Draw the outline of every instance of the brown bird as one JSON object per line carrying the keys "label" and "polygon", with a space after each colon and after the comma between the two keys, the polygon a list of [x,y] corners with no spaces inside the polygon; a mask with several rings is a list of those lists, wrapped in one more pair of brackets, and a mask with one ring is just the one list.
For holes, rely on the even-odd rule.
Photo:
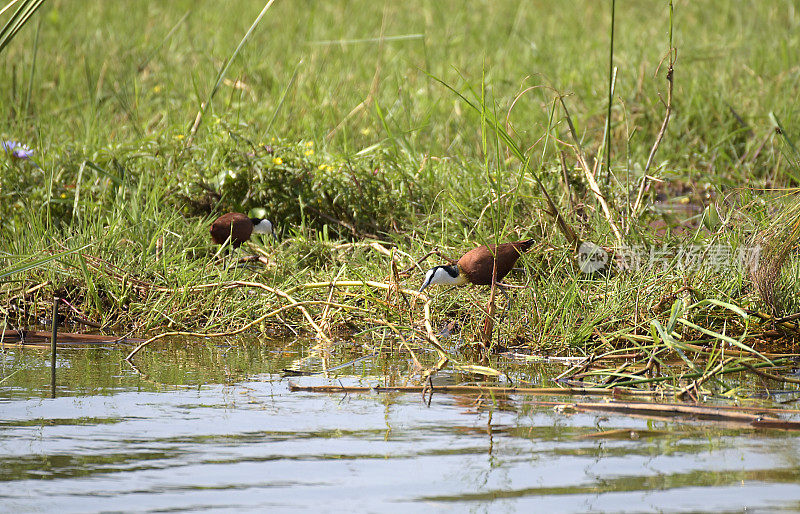
{"label": "brown bird", "polygon": [[252,233],[263,234],[273,234],[273,228],[272,224],[269,220],[261,218],[251,218],[241,213],[232,212],[222,215],[213,222],[210,228],[211,237],[214,243],[222,245],[230,239],[230,243],[234,248],[238,248],[241,244],[249,240]]}
{"label": "brown bird", "polygon": [[527,251],[532,246],[534,239],[505,243],[498,245],[481,246],[467,252],[453,265],[436,266],[427,272],[423,283],[420,292],[429,286],[438,284],[447,285],[461,285],[469,283],[477,285],[491,285],[494,263],[494,255],[497,255],[496,282],[500,282],[511,270],[521,254]]}

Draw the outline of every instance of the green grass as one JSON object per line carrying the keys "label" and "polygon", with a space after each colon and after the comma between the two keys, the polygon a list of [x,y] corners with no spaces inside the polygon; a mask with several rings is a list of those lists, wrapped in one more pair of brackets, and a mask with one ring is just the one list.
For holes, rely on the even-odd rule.
{"label": "green grass", "polygon": [[[766,309],[742,269],[681,270],[675,258],[658,268],[586,276],[575,265],[570,245],[548,214],[544,190],[581,239],[612,247],[618,241],[576,164],[568,121],[572,121],[590,167],[602,145],[609,112],[612,177],[602,168],[597,178],[627,244],[648,253],[664,245],[746,247],[788,201],[759,189],[798,186],[800,16],[791,2],[675,3],[673,43],[677,50],[672,117],[649,174],[657,178],[646,191],[641,212],[629,217],[647,159],[664,117],[670,25],[668,2],[616,6],[613,63],[618,67],[612,104],[608,107],[610,2],[428,2],[378,4],[369,2],[275,2],[236,54],[235,49],[265,4],[243,1],[223,8],[215,1],[51,3],[44,5],[0,55],[0,138],[23,141],[35,148],[34,163],[0,157],[0,275],[27,266],[0,283],[1,313],[9,326],[30,326],[44,316],[53,293],[64,295],[82,316],[101,324],[104,330],[148,336],[168,330],[211,332],[238,328],[280,304],[275,296],[248,288],[224,289],[231,280],[253,280],[294,293],[298,301],[328,300],[328,290],[302,289],[304,283],[333,280],[390,280],[389,258],[362,242],[376,239],[397,251],[397,268],[406,268],[435,246],[453,257],[476,244],[533,237],[539,240],[513,282],[527,281],[507,318],[496,326],[494,342],[517,351],[587,353],[629,348],[650,337],[644,353],[658,360],[665,345],[653,321],[685,341],[723,341],[681,323],[682,319],[745,344],[795,345],[792,333],[776,341],[753,338],[754,322],[723,306],[694,305],[709,298],[754,311]],[[208,221],[223,211],[262,209],[278,225],[279,240],[256,242],[270,263],[242,269],[216,259],[207,234]],[[409,330],[422,315],[384,292],[365,289],[330,296],[353,309],[308,307],[319,322],[376,344],[390,336],[367,319],[378,316]],[[467,347],[481,338],[486,291],[435,292],[434,324],[457,320]],[[253,329],[276,336],[309,329],[299,312],[289,311]],[[763,236],[794,244],[791,211]],[[797,265],[787,266],[781,313],[791,313]],[[195,136],[189,135],[202,104],[213,96]],[[664,212],[664,204],[688,205],[696,210]],[[416,289],[423,275],[418,271],[403,280]],[[690,229],[679,232],[675,218],[690,218]],[[84,250],[47,261],[49,256],[87,246]],[[570,119],[555,96],[562,93]],[[699,356],[710,368],[717,357]],[[199,284],[219,284],[198,292]]]}

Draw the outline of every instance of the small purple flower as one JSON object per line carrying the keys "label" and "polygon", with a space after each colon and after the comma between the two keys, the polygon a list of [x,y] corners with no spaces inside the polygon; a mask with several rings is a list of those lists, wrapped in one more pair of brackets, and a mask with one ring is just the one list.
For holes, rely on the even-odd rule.
{"label": "small purple flower", "polygon": [[8,140],[10,141],[3,141],[0,145],[3,151],[11,157],[16,159],[27,160],[33,155],[34,151],[29,147],[18,142]]}

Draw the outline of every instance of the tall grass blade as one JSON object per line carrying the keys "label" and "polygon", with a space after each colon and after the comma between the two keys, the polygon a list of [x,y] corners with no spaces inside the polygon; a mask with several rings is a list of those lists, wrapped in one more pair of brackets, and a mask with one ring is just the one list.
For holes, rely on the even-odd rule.
{"label": "tall grass blade", "polygon": [[27,90],[24,108],[21,113],[26,116],[29,114],[30,104],[35,75],[39,43],[39,39],[41,27],[41,20],[37,24],[33,49],[33,58],[32,60],[29,78],[29,82]]}
{"label": "tall grass blade", "polygon": [[171,28],[161,41],[140,63],[137,67],[138,71],[140,72],[144,70],[152,59],[160,50],[189,16],[192,11],[188,10]]}
{"label": "tall grass blade", "polygon": [[300,67],[303,63],[303,60],[300,60],[296,66],[288,83],[284,90],[265,131],[265,135],[268,135],[283,105],[285,100],[288,93],[295,81]]}
{"label": "tall grass blade", "polygon": [[606,127],[605,148],[606,174],[606,184],[607,186],[611,175],[611,115],[613,95],[614,71],[613,61],[614,53],[614,40],[615,18],[615,0],[612,0],[611,5],[610,43],[609,60],[609,69],[608,92]]}
{"label": "tall grass blade", "polygon": [[[22,0],[18,8],[0,30],[0,53],[13,39],[20,30],[25,26],[28,21],[44,2],[44,0]],[[0,12],[1,13],[11,7],[16,2],[12,1]]]}
{"label": "tall grass blade", "polygon": [[221,68],[218,73],[214,84],[205,102],[202,103],[195,122],[190,131],[190,135],[187,139],[187,146],[191,145],[194,137],[202,121],[204,115],[213,100],[231,65],[245,44],[275,0],[269,0],[254,21],[239,43],[234,51]]}
{"label": "tall grass blade", "polygon": [[15,274],[25,272],[42,266],[54,260],[57,260],[66,256],[83,250],[92,244],[87,244],[83,246],[72,250],[66,251],[44,258],[31,262],[2,270],[0,270],[0,279],[2,279]]}

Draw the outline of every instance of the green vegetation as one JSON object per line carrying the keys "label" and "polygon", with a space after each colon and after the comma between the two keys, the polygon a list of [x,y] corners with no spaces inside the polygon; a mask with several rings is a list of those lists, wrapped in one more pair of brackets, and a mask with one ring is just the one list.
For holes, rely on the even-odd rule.
{"label": "green vegetation", "polygon": [[[31,160],[0,154],[0,312],[7,328],[33,326],[48,315],[54,293],[68,299],[62,310],[71,324],[86,319],[107,332],[149,337],[171,331],[318,336],[324,344],[350,340],[372,349],[390,344],[412,352],[428,367],[436,362],[420,299],[365,284],[330,290],[329,281],[371,281],[418,289],[424,269],[444,261],[434,256],[414,270],[413,263],[434,248],[454,258],[475,245],[534,237],[538,242],[507,281],[528,286],[511,292],[515,302],[485,342],[487,289],[430,290],[433,332],[453,321],[457,337],[443,340],[438,352],[465,370],[489,375],[511,364],[482,346],[540,355],[634,354],[633,363],[602,360],[575,370],[574,381],[606,386],[663,384],[692,395],[692,388],[734,393],[723,376],[770,362],[777,368],[790,362],[771,353],[796,351],[797,319],[774,320],[796,311],[798,264],[793,258],[800,210],[790,189],[799,185],[800,15],[791,1],[707,4],[679,1],[632,4],[616,9],[612,71],[608,69],[611,2],[507,2],[473,3],[276,2],[255,25],[264,3],[242,1],[227,7],[208,1],[69,3],[55,0],[43,6],[0,52],[0,139],[31,145]],[[249,248],[263,259],[244,267],[220,256],[207,237],[210,220],[228,210],[261,211],[279,228],[278,240],[255,240]],[[574,250],[581,240],[612,250],[611,267],[593,274],[582,272]],[[753,282],[738,263],[757,242],[768,250]],[[611,173],[605,165],[605,140],[610,141]],[[614,78],[613,103],[608,107],[609,74]]]}

